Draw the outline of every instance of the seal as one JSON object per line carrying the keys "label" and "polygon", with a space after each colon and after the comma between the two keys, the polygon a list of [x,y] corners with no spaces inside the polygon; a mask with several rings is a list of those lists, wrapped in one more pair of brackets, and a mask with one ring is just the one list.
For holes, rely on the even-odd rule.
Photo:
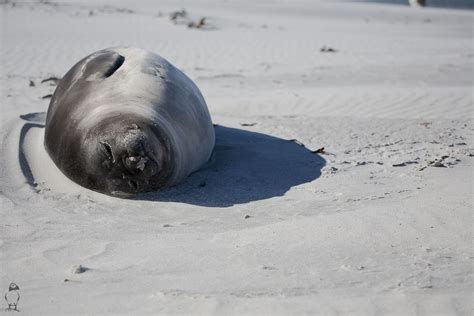
{"label": "seal", "polygon": [[215,145],[215,132],[205,100],[196,85],[183,73],[163,58],[151,52],[136,48],[121,47],[102,50],[85,57],[72,67],[60,81],[53,95],[47,112],[44,144],[47,152],[58,168],[69,178],[80,185],[89,189],[111,195],[125,197],[141,192],[154,191],[177,184],[208,161]]}

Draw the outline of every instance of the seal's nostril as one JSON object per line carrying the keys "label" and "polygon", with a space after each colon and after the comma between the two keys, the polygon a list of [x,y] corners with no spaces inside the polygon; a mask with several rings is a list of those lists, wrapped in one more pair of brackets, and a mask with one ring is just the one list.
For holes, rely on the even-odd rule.
{"label": "seal's nostril", "polygon": [[140,159],[137,164],[137,168],[142,171],[145,169],[146,163],[148,160],[148,158],[146,157],[140,157]]}
{"label": "seal's nostril", "polygon": [[133,171],[138,168],[137,165],[139,162],[139,157],[131,156],[126,158],[125,159],[125,164],[128,169],[132,171]]}
{"label": "seal's nostril", "polygon": [[125,164],[127,168],[131,171],[142,171],[145,169],[147,161],[148,161],[148,157],[136,156],[131,156],[126,158],[125,159]]}

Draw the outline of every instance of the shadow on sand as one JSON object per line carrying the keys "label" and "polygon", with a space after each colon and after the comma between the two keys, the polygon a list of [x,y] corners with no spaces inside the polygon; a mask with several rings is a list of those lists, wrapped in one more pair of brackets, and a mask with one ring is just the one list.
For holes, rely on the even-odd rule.
{"label": "shadow on sand", "polygon": [[44,128],[45,114],[46,113],[41,112],[37,113],[31,113],[24,115],[20,115],[20,118],[26,121],[21,130],[20,135],[18,153],[18,157],[21,170],[24,176],[27,183],[34,189],[37,187],[37,184],[25,154],[24,142],[27,134],[31,128]]}
{"label": "shadow on sand", "polygon": [[201,169],[193,174],[181,184],[157,193],[149,193],[138,195],[136,199],[144,200],[177,202],[210,207],[225,207],[284,195],[292,187],[315,180],[321,175],[321,169],[325,164],[325,160],[302,146],[290,141],[258,133],[220,126],[216,126],[216,144],[213,155],[209,163]]}

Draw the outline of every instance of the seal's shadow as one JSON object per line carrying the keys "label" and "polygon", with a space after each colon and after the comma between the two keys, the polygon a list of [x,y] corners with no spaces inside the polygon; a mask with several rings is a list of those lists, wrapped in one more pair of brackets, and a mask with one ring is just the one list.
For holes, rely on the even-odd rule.
{"label": "seal's shadow", "polygon": [[258,133],[220,126],[216,126],[216,144],[213,155],[208,164],[193,174],[181,184],[157,193],[149,193],[138,195],[136,199],[159,201],[170,201],[210,207],[225,207],[284,195],[292,187],[312,181],[318,178],[325,163],[324,159],[292,141],[282,139]]}
{"label": "seal's shadow", "polygon": [[[292,141],[282,139],[259,133],[224,127],[216,125],[216,145],[210,161],[202,168],[191,175],[180,184],[160,192],[155,192],[137,195],[135,199],[141,200],[177,202],[212,207],[225,207],[284,195],[289,190],[295,186],[310,182],[318,178],[325,163],[324,159]],[[42,113],[32,113],[20,116],[26,123],[20,132],[19,151],[18,157],[22,172],[26,180],[34,189],[37,185],[35,177],[27,158],[25,144],[25,138],[31,129],[38,128],[43,128],[46,114]]]}

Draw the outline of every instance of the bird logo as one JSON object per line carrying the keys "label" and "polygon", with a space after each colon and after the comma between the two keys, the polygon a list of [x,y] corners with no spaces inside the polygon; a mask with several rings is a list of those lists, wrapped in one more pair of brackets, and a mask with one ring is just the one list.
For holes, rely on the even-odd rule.
{"label": "bird logo", "polygon": [[7,311],[17,311],[18,302],[20,298],[19,289],[18,285],[12,282],[9,286],[8,292],[5,295],[5,299],[8,305]]}

